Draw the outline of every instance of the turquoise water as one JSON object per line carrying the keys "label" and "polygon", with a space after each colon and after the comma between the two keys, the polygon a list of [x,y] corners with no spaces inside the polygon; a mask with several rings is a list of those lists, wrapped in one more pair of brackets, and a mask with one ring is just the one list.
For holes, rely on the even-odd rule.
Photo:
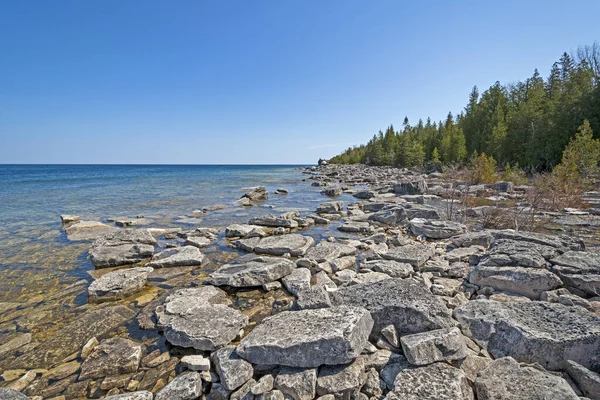
{"label": "turquoise water", "polygon": [[[61,228],[60,213],[80,215],[83,220],[107,222],[109,218],[145,216],[138,227],[175,227],[188,228],[200,226],[223,227],[232,223],[246,223],[250,218],[271,212],[279,213],[294,209],[307,212],[314,210],[319,203],[325,200],[317,188],[301,180],[307,176],[295,166],[283,165],[230,165],[226,166],[200,165],[0,165],[0,301],[22,300],[46,290],[46,286],[59,287],[88,276],[87,272],[93,268],[86,257],[90,242],[70,242]],[[244,194],[243,187],[265,185],[270,192],[269,199],[255,207],[243,208],[232,204]],[[192,216],[192,211],[217,203],[225,205],[225,209],[208,213],[199,218]],[[289,195],[276,195],[272,192],[279,187],[289,190]]]}

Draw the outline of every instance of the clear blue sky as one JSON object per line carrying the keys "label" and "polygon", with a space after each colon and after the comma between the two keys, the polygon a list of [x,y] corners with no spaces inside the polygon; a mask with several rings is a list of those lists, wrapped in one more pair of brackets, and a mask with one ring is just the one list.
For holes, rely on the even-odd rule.
{"label": "clear blue sky", "polygon": [[406,114],[413,123],[422,118],[444,119],[448,111],[457,112],[463,108],[473,84],[484,90],[497,80],[505,83],[529,77],[536,66],[544,76],[563,52],[600,39],[600,1],[472,1],[328,0],[216,1],[28,0],[22,1],[0,0],[0,163],[314,163],[320,157],[331,157],[350,145],[363,143],[391,123],[399,127]]}

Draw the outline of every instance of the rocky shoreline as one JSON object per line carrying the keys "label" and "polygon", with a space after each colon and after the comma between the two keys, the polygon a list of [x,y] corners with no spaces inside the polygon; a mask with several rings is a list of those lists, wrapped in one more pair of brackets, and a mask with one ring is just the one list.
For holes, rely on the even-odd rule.
{"label": "rocky shoreline", "polygon": [[[119,227],[62,215],[66,235],[75,240],[93,239],[88,254],[96,269],[93,282],[81,281],[54,295],[59,299],[87,288],[87,304],[70,323],[38,342],[21,322],[24,312],[31,321],[52,317],[41,305],[47,298],[32,299],[28,304],[1,303],[0,366],[0,399],[76,399],[80,398],[249,400],[436,399],[600,399],[600,192],[586,192],[587,209],[551,213],[538,211],[527,202],[528,187],[505,182],[481,186],[449,180],[441,174],[381,167],[323,165],[305,169],[306,184],[321,187],[325,201],[313,212],[270,214],[219,229],[203,228],[184,230],[135,228],[135,219],[114,221]],[[248,189],[237,205],[247,208],[266,200],[270,193],[262,186]],[[203,248],[224,239],[232,250],[215,260],[206,255]],[[322,238],[313,231],[322,225],[335,225],[340,235]],[[522,230],[528,221],[543,221],[543,233]],[[336,199],[343,192],[357,199],[348,205]],[[281,187],[275,193],[287,195]]]}

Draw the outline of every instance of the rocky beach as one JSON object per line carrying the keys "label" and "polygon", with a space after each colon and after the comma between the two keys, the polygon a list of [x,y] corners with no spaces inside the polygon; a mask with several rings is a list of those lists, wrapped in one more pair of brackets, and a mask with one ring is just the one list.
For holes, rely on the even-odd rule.
{"label": "rocky beach", "polygon": [[[301,169],[297,193],[285,187],[256,186],[244,188],[235,204],[216,204],[189,212],[184,228],[156,222],[145,227],[144,217],[134,215],[103,220],[87,220],[79,214],[61,215],[62,231],[74,251],[93,265],[89,279],[78,279],[51,292],[0,302],[0,399],[77,399],[92,398],[160,400],[311,400],[385,400],[600,399],[600,192],[585,192],[582,208],[545,212],[531,196],[532,187],[505,182],[472,185],[437,172],[427,174],[417,169],[325,164]],[[245,223],[218,224],[222,209],[251,210]],[[320,197],[313,210],[295,209],[293,197],[312,190]],[[279,207],[266,207],[276,197]],[[203,222],[215,214],[209,227]]]}

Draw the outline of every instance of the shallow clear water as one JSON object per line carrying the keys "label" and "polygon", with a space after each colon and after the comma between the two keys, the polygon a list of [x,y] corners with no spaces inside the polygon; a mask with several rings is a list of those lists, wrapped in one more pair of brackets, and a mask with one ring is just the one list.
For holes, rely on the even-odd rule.
{"label": "shallow clear water", "polygon": [[[234,222],[245,223],[252,217],[272,212],[284,212],[292,209],[309,212],[326,199],[319,193],[320,188],[310,186],[310,182],[301,182],[306,176],[296,166],[258,165],[247,166],[181,165],[0,165],[0,301],[22,301],[45,292],[57,290],[82,278],[89,279],[89,271],[93,268],[86,256],[90,242],[70,242],[61,228],[60,214],[78,214],[85,220],[106,222],[107,218],[145,216],[138,227],[178,227],[189,228],[199,226],[222,227]],[[269,199],[256,207],[244,208],[231,204],[244,194],[243,187],[265,185],[270,193]],[[216,203],[226,205],[225,209],[208,213],[200,218],[192,217],[192,211]],[[280,187],[290,190],[288,195],[274,195],[273,191]]]}

